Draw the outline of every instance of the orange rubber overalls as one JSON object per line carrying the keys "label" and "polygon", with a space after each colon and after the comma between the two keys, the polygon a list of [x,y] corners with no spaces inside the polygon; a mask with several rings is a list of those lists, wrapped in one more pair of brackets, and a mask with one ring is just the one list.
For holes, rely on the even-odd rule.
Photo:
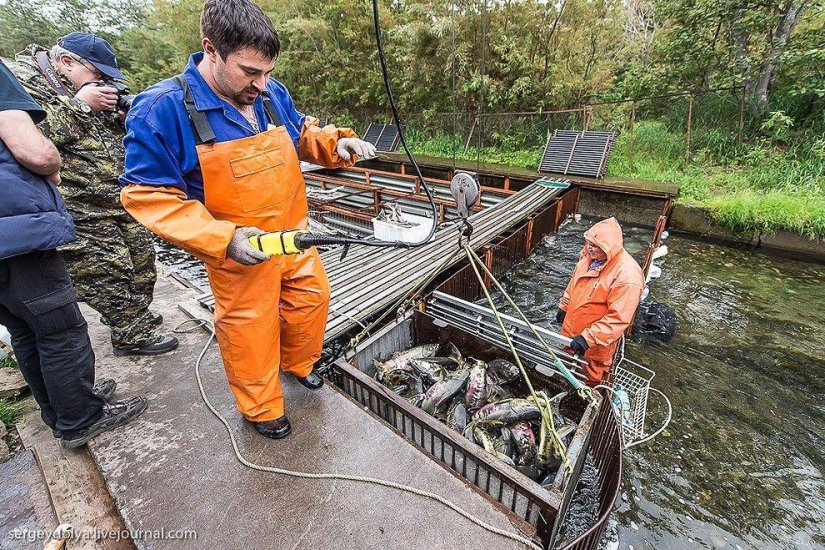
{"label": "orange rubber overalls", "polygon": [[[302,377],[308,375],[321,354],[328,311],[330,288],[319,254],[314,248],[298,255],[277,256],[254,266],[244,266],[225,258],[226,248],[237,226],[254,226],[268,232],[289,229],[305,229],[308,224],[305,185],[293,140],[268,104],[267,114],[276,125],[256,135],[231,141],[199,144],[197,149],[204,187],[204,203],[186,199],[185,193],[175,188],[134,185],[125,186],[120,196],[125,207],[136,218],[158,234],[204,260],[215,301],[215,329],[227,377],[239,410],[249,421],[259,422],[276,419],[284,415],[284,404],[279,375],[281,369]],[[356,137],[352,130],[314,127],[312,138],[305,139],[306,123],[298,148],[307,160],[330,165],[330,159],[337,159],[337,165],[352,165],[338,158],[335,149],[338,137]],[[315,120],[307,117],[309,126]]]}
{"label": "orange rubber overalls", "polygon": [[645,283],[644,276],[638,264],[623,247],[622,229],[614,217],[597,222],[584,235],[585,239],[595,244],[607,254],[606,262],[598,268],[589,269],[590,259],[583,250],[559,305],[566,313],[562,326],[562,335],[570,337],[581,335],[590,347],[583,355],[588,362],[585,368],[588,385],[595,385],[602,381],[605,373],[611,368],[618,343],[622,335],[634,318]]}

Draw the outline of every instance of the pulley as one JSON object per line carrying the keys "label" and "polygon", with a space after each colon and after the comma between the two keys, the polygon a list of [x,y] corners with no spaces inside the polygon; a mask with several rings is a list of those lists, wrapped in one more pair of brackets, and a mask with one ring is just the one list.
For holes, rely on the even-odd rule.
{"label": "pulley", "polygon": [[456,203],[459,215],[462,219],[468,217],[470,208],[478,199],[480,192],[480,187],[477,181],[477,174],[463,171],[456,171],[451,181],[450,187],[451,193]]}

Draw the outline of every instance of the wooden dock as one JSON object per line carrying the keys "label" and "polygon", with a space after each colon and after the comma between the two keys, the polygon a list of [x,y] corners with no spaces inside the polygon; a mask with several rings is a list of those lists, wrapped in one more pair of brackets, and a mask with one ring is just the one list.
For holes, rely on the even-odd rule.
{"label": "wooden dock", "polygon": [[[452,226],[436,232],[432,240],[424,245],[410,249],[379,248],[356,245],[351,247],[344,261],[340,260],[341,248],[333,249],[322,254],[332,290],[326,334],[327,341],[340,337],[359,323],[392,305],[416,287],[420,281],[438,269],[445,270],[456,265],[463,259],[455,253],[462,227]],[[555,200],[564,190],[532,184],[522,190],[471,216],[469,220],[473,227],[470,243],[475,250],[503,235]],[[213,308],[214,300],[209,293],[198,301],[207,308]]]}

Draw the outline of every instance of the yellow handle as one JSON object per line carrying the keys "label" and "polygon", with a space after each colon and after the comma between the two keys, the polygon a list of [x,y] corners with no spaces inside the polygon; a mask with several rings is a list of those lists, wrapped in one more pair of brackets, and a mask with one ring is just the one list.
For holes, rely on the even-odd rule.
{"label": "yellow handle", "polygon": [[304,234],[309,232],[298,230],[290,230],[292,231],[273,232],[251,237],[248,240],[253,247],[267,254],[272,255],[298,254],[304,251],[296,246],[295,241],[296,236],[300,234]]}

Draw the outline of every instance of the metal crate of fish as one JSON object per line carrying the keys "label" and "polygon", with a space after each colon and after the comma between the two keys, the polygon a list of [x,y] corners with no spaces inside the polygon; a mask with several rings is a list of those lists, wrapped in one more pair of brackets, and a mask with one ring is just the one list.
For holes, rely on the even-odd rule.
{"label": "metal crate of fish", "polygon": [[[503,506],[513,518],[526,522],[525,532],[532,530],[544,547],[551,548],[583,468],[599,403],[589,405],[557,379],[544,376],[528,365],[530,378],[535,388],[550,396],[557,432],[566,444],[563,457],[546,455],[540,460],[536,453],[546,452],[538,425],[538,409],[517,389],[520,376],[504,350],[463,330],[448,326],[419,311],[413,311],[360,344],[350,363],[340,358],[326,374],[333,383],[442,465]],[[569,464],[569,469],[559,467],[563,460]],[[418,355],[416,362],[407,360]]]}

